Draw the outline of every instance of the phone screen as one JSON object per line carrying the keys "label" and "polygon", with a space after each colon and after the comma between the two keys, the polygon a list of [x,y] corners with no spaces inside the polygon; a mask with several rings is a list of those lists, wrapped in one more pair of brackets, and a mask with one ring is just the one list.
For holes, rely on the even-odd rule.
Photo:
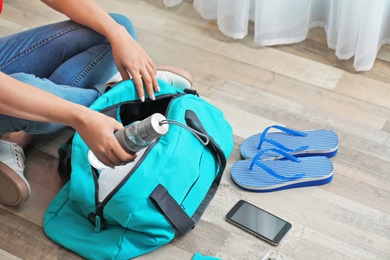
{"label": "phone screen", "polygon": [[275,245],[279,244],[291,227],[291,224],[284,220],[254,205],[242,200],[240,200],[229,212],[226,216],[227,221],[237,225],[242,228],[267,241]]}

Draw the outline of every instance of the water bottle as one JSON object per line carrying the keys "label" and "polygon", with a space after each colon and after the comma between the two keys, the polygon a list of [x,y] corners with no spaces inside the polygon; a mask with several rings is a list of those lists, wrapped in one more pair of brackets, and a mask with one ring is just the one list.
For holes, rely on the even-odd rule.
{"label": "water bottle", "polygon": [[[118,141],[126,152],[133,154],[150,145],[154,140],[163,135],[167,133],[168,129],[168,124],[161,124],[162,121],[167,119],[163,115],[159,113],[155,113],[145,119],[141,121],[136,121],[119,130],[114,133]],[[94,168],[99,169],[108,168],[89,150],[88,155],[89,161]]]}

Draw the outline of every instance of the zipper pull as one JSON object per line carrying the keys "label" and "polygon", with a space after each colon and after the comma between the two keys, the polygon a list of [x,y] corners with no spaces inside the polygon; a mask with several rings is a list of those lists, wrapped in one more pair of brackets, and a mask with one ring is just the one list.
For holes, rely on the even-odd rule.
{"label": "zipper pull", "polygon": [[101,220],[99,216],[95,216],[95,232],[100,232],[101,228]]}
{"label": "zipper pull", "polygon": [[192,89],[185,88],[183,91],[188,94],[191,94],[199,97],[199,96],[196,90]]}
{"label": "zipper pull", "polygon": [[95,232],[99,232],[106,227],[106,222],[104,218],[92,212],[88,215],[88,219],[90,222],[95,228]]}

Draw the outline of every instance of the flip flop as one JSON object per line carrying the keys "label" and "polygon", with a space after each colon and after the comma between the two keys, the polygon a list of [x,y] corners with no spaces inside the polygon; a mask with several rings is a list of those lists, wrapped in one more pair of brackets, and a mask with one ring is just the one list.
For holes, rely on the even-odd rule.
{"label": "flip flop", "polygon": [[[268,151],[268,149],[260,152],[252,159],[250,159],[239,161],[232,165],[231,170],[231,177],[235,184],[244,189],[249,191],[262,192],[267,192],[281,190],[291,188],[295,188],[308,186],[321,185],[328,183],[332,180],[334,166],[327,156],[315,156],[298,158],[278,149],[270,149],[273,151]],[[267,152],[277,153],[286,158],[277,160],[263,160],[259,159]]]}
{"label": "flip flop", "polygon": [[[336,155],[338,150],[338,136],[333,130],[315,130],[299,131],[276,125],[267,127],[262,133],[253,135],[246,139],[240,146],[240,151],[242,158],[247,159],[252,158],[262,150],[274,148],[278,148],[295,156],[302,156],[323,155],[329,157]],[[283,156],[271,151],[263,155],[263,159],[277,159]],[[272,127],[282,131],[280,132],[268,132]]]}

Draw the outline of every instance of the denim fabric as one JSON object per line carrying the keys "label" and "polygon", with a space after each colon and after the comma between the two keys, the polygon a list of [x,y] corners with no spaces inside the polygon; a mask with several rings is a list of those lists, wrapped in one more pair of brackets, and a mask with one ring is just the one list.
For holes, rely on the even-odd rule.
{"label": "denim fabric", "polygon": [[[71,21],[64,21],[57,23],[43,26],[0,38],[0,70],[14,78],[75,103],[88,106],[101,94],[98,89],[117,72],[112,55],[111,47],[107,39],[90,29]],[[55,132],[64,127],[60,124],[36,122],[15,118],[0,114],[0,134],[22,130],[31,134],[42,134]],[[135,30],[130,20],[123,15],[111,14],[114,19],[126,28],[133,38],[138,39]]]}

